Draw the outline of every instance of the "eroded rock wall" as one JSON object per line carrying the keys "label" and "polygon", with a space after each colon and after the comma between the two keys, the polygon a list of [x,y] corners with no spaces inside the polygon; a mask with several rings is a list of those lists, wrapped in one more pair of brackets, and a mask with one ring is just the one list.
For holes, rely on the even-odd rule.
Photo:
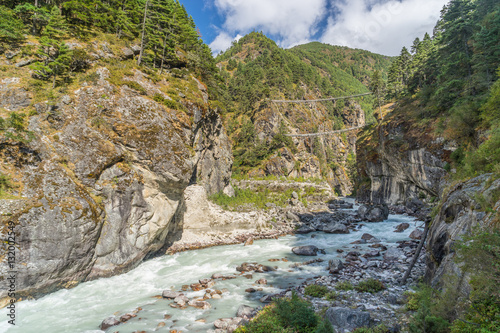
{"label": "eroded rock wall", "polygon": [[[494,193],[500,192],[500,179],[494,180],[491,175],[483,175],[464,182],[459,183],[446,190],[441,201],[438,212],[432,222],[429,232],[427,244],[428,255],[427,260],[426,280],[434,287],[440,288],[451,282],[462,294],[467,295],[470,290],[468,283],[468,276],[461,271],[459,262],[455,261],[456,253],[454,246],[457,242],[461,241],[463,236],[471,234],[476,227],[488,230],[492,227],[498,211],[500,211],[500,201],[493,202],[493,212],[488,212],[483,202],[491,202],[494,198]],[[457,281],[450,280],[455,277]],[[482,203],[478,198],[483,198]]]}
{"label": "eroded rock wall", "polygon": [[[153,100],[153,94],[163,94],[165,100],[170,98],[159,89],[169,82],[154,83],[139,71],[135,71],[132,80],[140,84],[148,92],[144,95],[124,85],[119,86],[109,83],[109,71],[104,66],[95,72],[100,76],[96,82],[84,82],[82,87],[51,104],[41,102],[35,105],[38,114],[31,117],[28,129],[34,133],[34,140],[25,143],[4,139],[0,144],[4,172],[10,171],[11,177],[19,183],[16,199],[0,200],[2,229],[11,221],[16,224],[17,240],[17,297],[35,296],[73,285],[85,280],[117,274],[132,268],[146,258],[161,252],[173,242],[183,214],[185,190],[190,184],[198,184],[209,194],[224,190],[229,185],[232,161],[231,146],[218,113],[206,103],[198,104],[185,101],[182,111],[171,109]],[[197,95],[206,102],[206,89],[194,78],[186,78],[198,83]],[[19,105],[10,98],[16,94],[25,98],[25,90],[9,94],[8,105]],[[5,276],[8,268],[3,260],[0,275]],[[1,290],[0,298],[6,297],[6,290]]]}
{"label": "eroded rock wall", "polygon": [[429,129],[414,130],[410,122],[401,120],[400,116],[391,116],[380,125],[375,125],[365,130],[357,144],[357,161],[359,181],[359,186],[357,194],[358,200],[377,204],[402,205],[407,205],[409,201],[416,199],[424,199],[429,200],[433,197],[438,198],[444,185],[443,179],[446,174],[445,166],[453,148],[444,144],[441,138],[435,138]]}

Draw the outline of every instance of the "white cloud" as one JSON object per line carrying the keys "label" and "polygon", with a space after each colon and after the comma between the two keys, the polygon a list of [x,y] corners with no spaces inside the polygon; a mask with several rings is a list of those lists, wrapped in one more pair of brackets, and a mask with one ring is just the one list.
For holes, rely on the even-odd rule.
{"label": "white cloud", "polygon": [[216,55],[221,51],[228,49],[231,45],[233,41],[238,41],[242,36],[238,34],[236,37],[230,37],[232,36],[225,32],[220,32],[213,42],[212,41],[209,45],[214,55]]}
{"label": "white cloud", "polygon": [[[253,30],[262,31],[266,34],[277,36],[279,44],[284,47],[288,47],[309,41],[309,38],[317,32],[318,25],[324,17],[326,13],[326,4],[327,0],[310,0],[306,1],[302,0],[214,0],[214,4],[221,15],[225,16],[225,21],[223,27],[225,33],[229,32],[245,34]],[[222,32],[217,38],[223,39]]]}
{"label": "white cloud", "polygon": [[439,17],[441,8],[451,0],[209,0],[223,18],[222,26],[216,28],[220,33],[210,45],[214,53],[226,50],[234,39],[232,36],[244,35],[253,30],[260,31],[275,39],[279,45],[286,48],[305,43],[319,38],[320,42],[365,49],[378,53],[389,55],[397,55],[403,46],[410,46],[416,37],[422,37],[425,32],[431,33]]}
{"label": "white cloud", "polygon": [[341,45],[369,50],[373,52],[389,55],[398,55],[403,46],[410,46],[416,37],[422,37],[427,31],[431,34],[440,14],[442,7],[450,0],[404,0],[400,1],[394,0],[380,2],[376,0],[351,0],[347,1],[339,1],[335,6],[338,12],[335,18],[329,16],[327,27],[320,40],[325,43]]}

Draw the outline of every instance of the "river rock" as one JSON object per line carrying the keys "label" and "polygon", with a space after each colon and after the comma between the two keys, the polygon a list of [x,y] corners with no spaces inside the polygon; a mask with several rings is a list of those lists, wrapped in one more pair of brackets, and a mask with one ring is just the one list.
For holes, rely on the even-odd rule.
{"label": "river rock", "polygon": [[220,329],[227,329],[231,324],[233,320],[232,318],[221,318],[223,319],[219,319],[214,322],[214,327]]}
{"label": "river rock", "polygon": [[252,239],[254,238],[250,237],[245,241],[244,246],[254,245],[253,244],[254,240]]}
{"label": "river rock", "polygon": [[328,269],[331,274],[335,274],[337,273],[345,267],[340,259],[330,259],[328,263]]}
{"label": "river rock", "polygon": [[258,284],[265,285],[267,284],[267,280],[263,278],[262,278],[258,280],[254,283]]}
{"label": "river rock", "polygon": [[297,255],[304,256],[316,256],[318,251],[320,249],[313,245],[309,245],[307,246],[300,246],[292,248],[292,252]]}
{"label": "river rock", "polygon": [[340,223],[334,223],[336,224],[331,224],[323,228],[323,230],[325,233],[336,234],[348,234],[349,232],[348,228],[344,225]]}
{"label": "river rock", "polygon": [[189,298],[186,296],[182,294],[178,296],[174,299],[174,302],[181,307],[183,307],[189,302]]}
{"label": "river rock", "polygon": [[125,314],[121,316],[120,317],[120,322],[126,322],[131,319],[137,316],[137,315],[132,313],[129,313]]}
{"label": "river rock", "polygon": [[406,257],[403,251],[395,247],[390,247],[384,254],[384,260],[387,261],[393,261],[405,258]]}
{"label": "river rock", "polygon": [[164,290],[162,293],[162,297],[168,299],[174,299],[179,296],[184,294],[182,294],[182,293],[170,290]]}
{"label": "river rock", "polygon": [[289,211],[286,213],[286,217],[291,220],[298,222],[300,222],[300,218],[295,214]]}
{"label": "river rock", "polygon": [[398,232],[399,233],[404,231],[410,227],[409,223],[402,223],[398,225],[394,231],[394,232]]}
{"label": "river rock", "polygon": [[193,291],[199,291],[204,289],[202,285],[203,284],[197,283],[193,283],[195,284],[191,284],[190,287]]}
{"label": "river rock", "polygon": [[307,234],[316,231],[316,228],[313,227],[308,225],[302,225],[302,226],[298,228],[295,232],[297,234]]}
{"label": "river rock", "polygon": [[244,317],[250,318],[252,317],[255,310],[255,309],[249,306],[245,305],[240,305],[240,306],[237,311],[236,315],[237,317],[246,318]]}
{"label": "river rock", "polygon": [[420,240],[421,239],[423,235],[423,231],[422,230],[417,228],[418,229],[413,230],[409,236],[409,238],[416,240]]}
{"label": "river rock", "polygon": [[265,303],[271,303],[272,301],[272,296],[270,295],[265,295],[267,296],[262,296],[264,297],[260,298],[260,302]]}
{"label": "river rock", "polygon": [[211,304],[205,301],[193,300],[192,300],[188,302],[188,305],[199,309],[206,310],[210,308],[211,308]]}
{"label": "river rock", "polygon": [[203,279],[199,280],[199,282],[205,289],[207,288],[211,288],[215,285],[215,281],[211,279],[205,278],[207,279]]}
{"label": "river rock", "polygon": [[325,318],[330,321],[333,327],[339,332],[349,332],[354,330],[360,327],[368,327],[371,322],[371,317],[369,313],[357,310],[350,309],[348,308],[334,307],[328,309],[325,314]]}
{"label": "river rock", "polygon": [[387,219],[389,214],[389,210],[387,206],[385,205],[377,205],[375,206],[361,205],[358,210],[358,214],[362,220],[365,220],[371,222],[381,222]]}
{"label": "river rock", "polygon": [[372,235],[367,233],[366,233],[362,235],[361,239],[366,241],[368,243],[380,243],[381,241]]}
{"label": "river rock", "polygon": [[106,331],[109,328],[113,326],[119,325],[121,322],[114,317],[108,317],[107,319],[103,320],[99,327],[102,331]]}

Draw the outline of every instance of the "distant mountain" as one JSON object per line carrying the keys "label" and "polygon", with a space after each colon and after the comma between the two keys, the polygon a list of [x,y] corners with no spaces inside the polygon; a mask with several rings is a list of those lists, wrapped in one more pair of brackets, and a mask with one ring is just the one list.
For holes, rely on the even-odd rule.
{"label": "distant mountain", "polygon": [[343,46],[334,46],[317,42],[312,42],[307,44],[296,46],[290,50],[304,61],[309,61],[314,66],[326,70],[333,66],[337,67],[350,74],[363,83],[368,84],[371,73],[376,70],[379,70],[385,78],[388,69],[395,57],[390,57],[373,53],[365,50],[353,49]]}

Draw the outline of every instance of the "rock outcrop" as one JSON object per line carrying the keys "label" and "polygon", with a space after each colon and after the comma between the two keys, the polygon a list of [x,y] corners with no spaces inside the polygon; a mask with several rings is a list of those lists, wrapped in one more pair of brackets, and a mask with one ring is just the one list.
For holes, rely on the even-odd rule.
{"label": "rock outcrop", "polygon": [[[161,91],[170,84],[165,80],[154,83],[142,72],[134,70],[131,87],[141,86],[141,91],[113,84],[108,69],[101,66],[95,72],[96,80],[84,82],[78,90],[69,92],[54,103],[38,103],[34,107],[38,114],[29,118],[29,129],[35,137],[29,143],[4,138],[0,143],[0,154],[5,163],[2,167],[18,185],[14,193],[19,199],[0,200],[2,229],[9,221],[15,223],[18,244],[16,258],[18,274],[16,295],[20,297],[40,295],[60,288],[73,286],[82,281],[121,273],[132,268],[144,259],[164,251],[181,229],[185,212],[186,188],[194,183],[209,194],[222,191],[229,185],[232,161],[231,145],[217,111],[200,102],[182,101],[177,110],[155,101],[171,99]],[[16,110],[30,103],[32,96],[26,96],[27,92],[19,87],[0,99],[0,105],[8,109]],[[207,94],[206,88],[194,77],[185,77],[191,88],[190,93],[203,101]],[[11,79],[8,83],[4,78],[2,85],[17,84],[20,80]],[[2,276],[7,270],[6,264],[2,262]],[[6,297],[6,290],[1,290],[0,298]],[[8,89],[1,85],[0,90]]]}
{"label": "rock outcrop", "polygon": [[[447,275],[458,276],[457,282],[454,287],[466,296],[470,290],[467,277],[460,269],[460,267],[454,259],[456,255],[454,244],[461,240],[463,236],[471,233],[475,227],[479,227],[488,229],[493,226],[493,222],[500,210],[500,200],[492,194],[500,192],[500,178],[493,182],[490,175],[483,175],[462,183],[452,186],[442,198],[440,208],[429,230],[427,246],[428,255],[427,262],[426,279],[433,287],[443,287],[448,279]],[[498,200],[492,204],[494,212],[487,212],[478,199],[482,197],[488,202]]]}
{"label": "rock outcrop", "polygon": [[420,198],[429,200],[433,197],[439,197],[443,186],[442,180],[446,173],[445,166],[454,147],[451,143],[446,143],[443,138],[433,137],[431,129],[420,129],[405,118],[401,111],[393,111],[380,126],[373,126],[365,130],[357,144],[358,173],[361,179],[357,194],[358,200],[377,204],[404,205],[416,211],[420,208],[416,202]]}

